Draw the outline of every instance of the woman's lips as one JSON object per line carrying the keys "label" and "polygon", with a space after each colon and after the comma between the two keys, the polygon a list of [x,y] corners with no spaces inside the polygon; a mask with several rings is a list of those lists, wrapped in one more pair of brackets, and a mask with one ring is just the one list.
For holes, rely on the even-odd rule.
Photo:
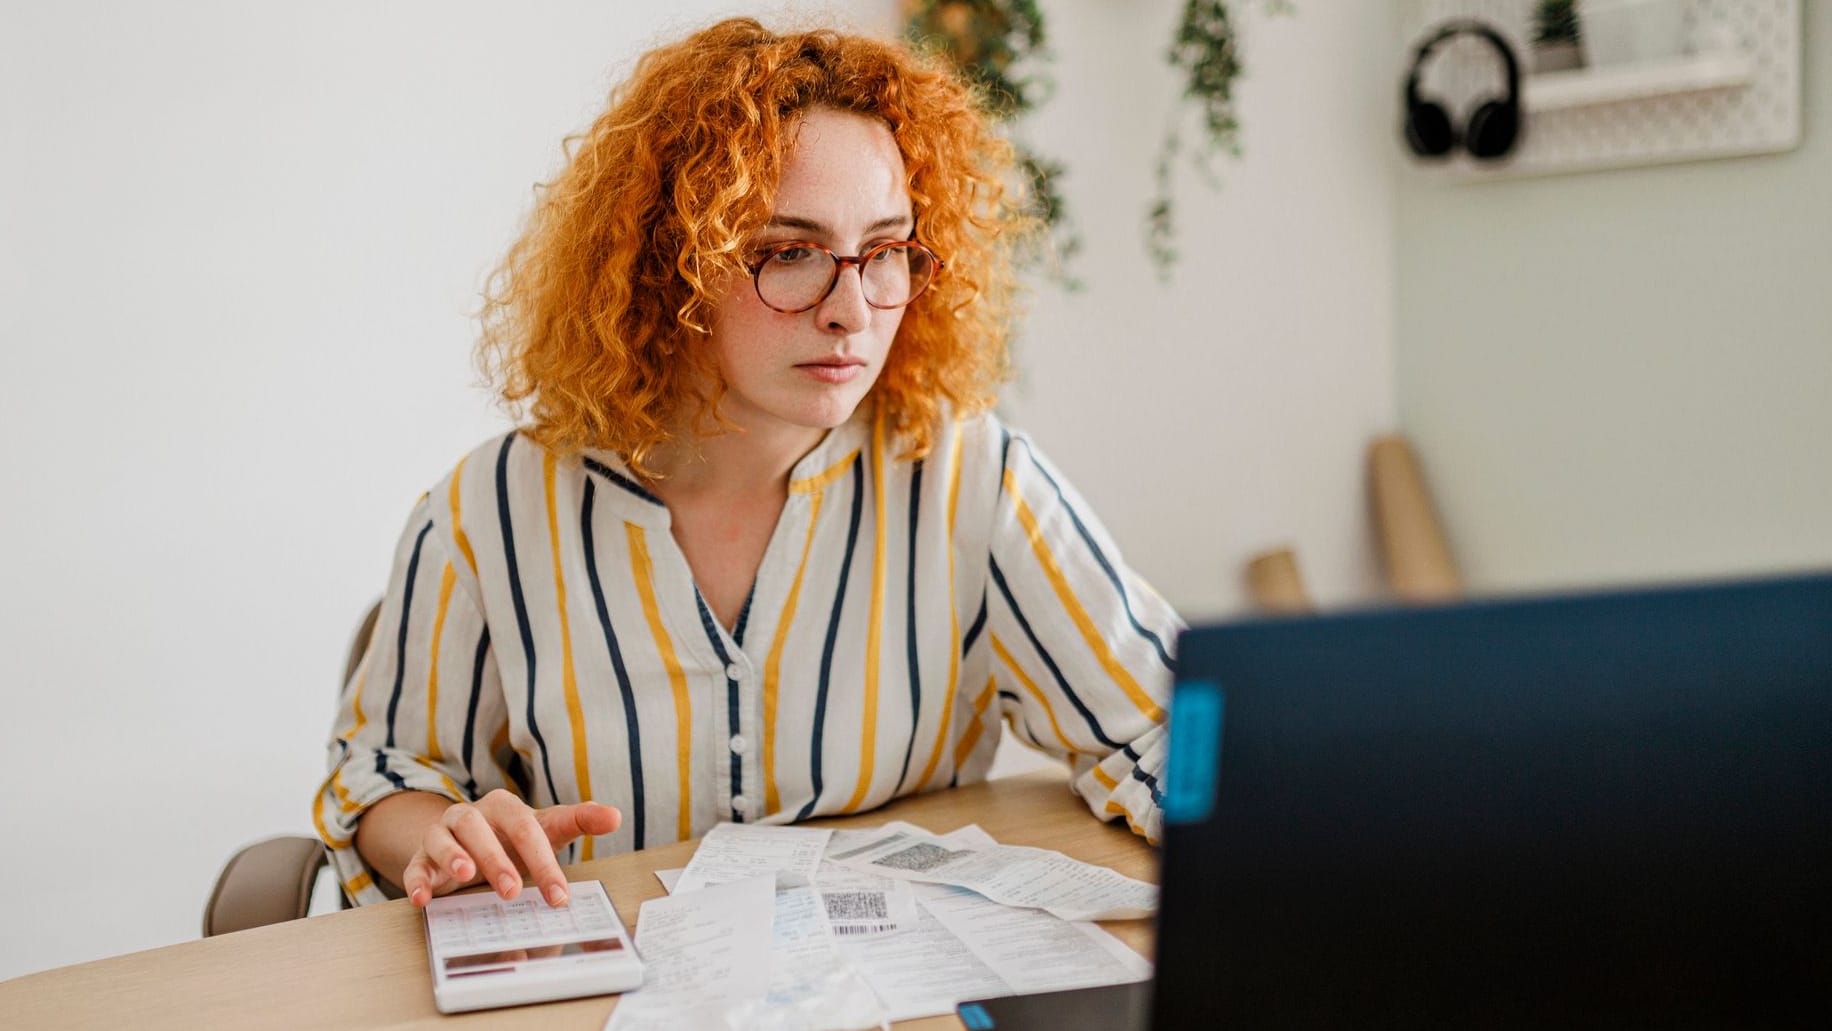
{"label": "woman's lips", "polygon": [[836,384],[847,383],[856,377],[864,367],[864,363],[856,360],[837,360],[801,364],[794,367],[821,382]]}

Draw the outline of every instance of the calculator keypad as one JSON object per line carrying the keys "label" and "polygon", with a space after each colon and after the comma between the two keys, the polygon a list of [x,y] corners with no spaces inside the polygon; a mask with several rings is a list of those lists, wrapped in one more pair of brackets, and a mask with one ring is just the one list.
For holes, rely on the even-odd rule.
{"label": "calculator keypad", "polygon": [[465,896],[428,908],[426,919],[430,943],[440,952],[470,949],[502,949],[616,936],[620,925],[608,900],[601,890],[573,890],[569,906],[551,908],[537,892],[529,891],[511,902],[494,895]]}

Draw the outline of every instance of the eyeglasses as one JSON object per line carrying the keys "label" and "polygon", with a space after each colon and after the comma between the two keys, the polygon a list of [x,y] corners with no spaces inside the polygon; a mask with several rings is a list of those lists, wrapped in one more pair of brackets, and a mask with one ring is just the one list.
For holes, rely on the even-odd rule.
{"label": "eyeglasses", "polygon": [[854,257],[842,256],[817,243],[800,240],[767,245],[750,267],[759,300],[777,312],[791,314],[809,310],[822,302],[832,292],[845,265],[858,268],[865,301],[874,308],[888,310],[906,306],[927,289],[944,263],[922,244],[913,240],[883,242]]}

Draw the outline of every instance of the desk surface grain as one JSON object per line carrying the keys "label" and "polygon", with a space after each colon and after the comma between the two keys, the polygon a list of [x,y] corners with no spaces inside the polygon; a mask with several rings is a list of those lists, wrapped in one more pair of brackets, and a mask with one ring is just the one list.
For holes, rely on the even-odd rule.
{"label": "desk surface grain", "polygon": [[[435,1011],[420,914],[403,900],[47,971],[0,983],[0,1023],[10,1027],[184,1028],[213,1027],[325,1028],[540,1028],[546,1031],[599,1031],[616,1002],[614,995],[444,1017]],[[816,827],[868,827],[899,818],[941,833],[976,822],[1002,843],[1044,847],[1145,880],[1156,881],[1157,861],[1149,847],[1123,827],[1097,822],[1071,793],[1059,772],[1043,772],[905,799],[857,816],[810,822]],[[642,902],[664,893],[653,872],[686,866],[698,842],[689,841],[567,867],[571,880],[600,879],[632,931]],[[1151,921],[1108,922],[1106,928],[1137,951],[1150,954]],[[960,1029],[952,1015],[900,1023],[899,1029]]]}

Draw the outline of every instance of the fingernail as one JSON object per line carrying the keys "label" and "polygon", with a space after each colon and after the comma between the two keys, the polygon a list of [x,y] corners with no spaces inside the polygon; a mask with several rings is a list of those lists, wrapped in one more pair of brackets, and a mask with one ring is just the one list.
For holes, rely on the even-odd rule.
{"label": "fingernail", "polygon": [[510,875],[504,874],[497,881],[498,892],[505,897],[511,897],[520,886],[518,881]]}
{"label": "fingernail", "polygon": [[566,905],[568,901],[568,894],[564,888],[557,886],[550,886],[546,892],[546,898],[549,905],[557,907]]}

